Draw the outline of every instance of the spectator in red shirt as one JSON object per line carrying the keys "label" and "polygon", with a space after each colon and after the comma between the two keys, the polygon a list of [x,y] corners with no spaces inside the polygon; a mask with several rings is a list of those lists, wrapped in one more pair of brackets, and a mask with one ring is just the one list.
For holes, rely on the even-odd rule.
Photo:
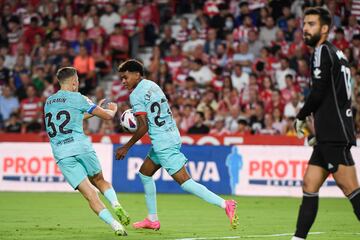
{"label": "spectator in red shirt", "polygon": [[272,94],[273,90],[273,84],[271,79],[270,76],[265,76],[262,83],[262,89],[259,95],[259,99],[264,103],[265,108],[267,108],[268,105],[271,105]]}
{"label": "spectator in red shirt", "polygon": [[344,30],[341,28],[337,28],[335,32],[335,38],[332,42],[336,47],[343,51],[350,46],[349,42],[345,39],[344,34]]}
{"label": "spectator in red shirt", "polygon": [[30,46],[34,46],[33,45],[35,42],[35,37],[38,33],[40,35],[42,40],[43,40],[45,36],[45,32],[43,28],[40,26],[38,26],[39,21],[37,17],[32,17],[30,23],[30,24],[26,29],[24,33],[24,35],[25,43]]}
{"label": "spectator in red shirt", "polygon": [[180,68],[182,61],[184,57],[182,56],[178,46],[176,44],[172,44],[170,47],[170,54],[169,56],[164,58],[164,60],[168,65],[170,69],[171,74],[174,76],[179,68]]}
{"label": "spectator in red shirt", "polygon": [[74,25],[74,22],[72,17],[70,18],[68,18],[67,25],[63,30],[62,28],[62,34],[61,36],[63,40],[69,43],[75,42],[78,38],[80,29]]}
{"label": "spectator in red shirt", "polygon": [[90,40],[94,40],[98,38],[98,36],[105,36],[106,33],[104,28],[100,25],[100,19],[98,15],[96,15],[92,18],[93,20],[93,24],[94,26],[89,29],[88,28],[87,35]]}
{"label": "spectator in red shirt", "polygon": [[120,62],[128,58],[129,45],[129,41],[127,36],[124,33],[122,25],[116,23],[114,32],[110,35],[109,40],[109,48],[111,53],[112,59],[115,63]]}
{"label": "spectator in red shirt", "polygon": [[21,101],[20,108],[20,113],[22,121],[23,121],[22,132],[37,132],[41,131],[42,125],[43,106],[42,102],[40,98],[36,96],[36,90],[34,85],[28,85],[26,89],[26,91],[27,97]]}
{"label": "spectator in red shirt", "polygon": [[124,30],[124,34],[129,37],[128,38],[130,45],[130,50],[129,55],[133,58],[137,57],[140,43],[140,33],[142,32],[143,28],[141,20],[139,18],[137,10],[136,12],[136,7],[132,1],[126,1],[126,9],[125,14],[122,15],[120,23]]}

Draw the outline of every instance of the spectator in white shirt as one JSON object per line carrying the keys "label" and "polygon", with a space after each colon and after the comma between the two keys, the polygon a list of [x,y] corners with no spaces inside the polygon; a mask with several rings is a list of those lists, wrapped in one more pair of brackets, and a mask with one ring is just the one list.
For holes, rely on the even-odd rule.
{"label": "spectator in white shirt", "polygon": [[280,69],[277,69],[275,73],[275,77],[278,89],[281,90],[285,88],[286,86],[286,82],[285,78],[288,74],[292,75],[295,80],[296,73],[294,70],[289,67],[289,59],[285,57],[283,57],[280,61]]}
{"label": "spectator in white shirt", "polygon": [[231,81],[234,88],[238,90],[239,93],[242,93],[244,89],[248,87],[249,83],[249,74],[245,72],[242,71],[242,67],[240,64],[236,64],[234,67],[233,72],[231,76]]}
{"label": "spectator in white shirt", "polygon": [[203,65],[203,63],[201,59],[195,59],[191,64],[191,69],[192,69],[189,74],[189,76],[193,77],[200,88],[203,88],[211,84],[211,82],[214,76],[214,74],[207,65]]}
{"label": "spectator in white shirt", "polygon": [[111,4],[107,4],[105,8],[105,14],[103,14],[100,18],[100,24],[105,30],[107,34],[112,34],[114,30],[115,24],[120,23],[120,17],[118,13],[114,12],[113,6]]}
{"label": "spectator in white shirt", "polygon": [[296,117],[297,114],[299,110],[300,110],[304,103],[302,102],[300,102],[300,98],[298,93],[294,91],[292,91],[291,98],[290,102],[289,102],[285,105],[284,112],[284,116],[288,118],[291,117]]}

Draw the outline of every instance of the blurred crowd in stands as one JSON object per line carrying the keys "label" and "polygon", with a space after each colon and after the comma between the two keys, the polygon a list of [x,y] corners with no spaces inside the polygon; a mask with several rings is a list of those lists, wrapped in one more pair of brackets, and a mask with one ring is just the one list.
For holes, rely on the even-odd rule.
{"label": "blurred crowd in stands", "polygon": [[[294,136],[293,122],[297,112],[302,106],[309,91],[310,81],[309,57],[312,51],[302,41],[302,14],[305,8],[311,6],[322,6],[328,9],[334,17],[329,40],[342,50],[352,66],[353,110],[357,132],[360,132],[360,0],[316,0],[274,1],[256,0],[251,1],[233,0],[139,0],[135,1],[113,0],[62,0],[0,0],[0,132],[44,132],[43,105],[47,97],[60,89],[55,76],[57,68],[73,65],[78,71],[80,83],[80,92],[97,102],[104,97],[119,103],[119,114],[128,108],[128,92],[122,85],[116,70],[117,65],[129,57],[144,60],[147,72],[145,77],[158,83],[167,95],[173,116],[181,132],[219,135],[232,134],[262,134]],[[117,118],[112,121],[101,121],[95,117],[84,122],[85,133],[113,134],[122,131]],[[142,57],[149,50],[151,57],[145,61]]]}

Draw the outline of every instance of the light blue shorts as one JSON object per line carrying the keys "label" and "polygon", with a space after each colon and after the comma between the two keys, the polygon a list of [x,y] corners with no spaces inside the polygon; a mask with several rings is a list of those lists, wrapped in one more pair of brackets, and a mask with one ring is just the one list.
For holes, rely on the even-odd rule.
{"label": "light blue shorts", "polygon": [[150,150],[147,156],[151,160],[155,163],[155,164],[160,165],[171,175],[175,174],[177,172],[185,165],[188,160],[183,153],[180,152],[181,144],[178,144],[178,145],[158,151],[154,151],[153,146]]}
{"label": "light blue shorts", "polygon": [[97,156],[95,152],[86,153],[64,158],[57,162],[58,165],[62,173],[69,184],[76,190],[78,186],[87,176],[93,176],[100,172],[101,172],[101,168],[100,163]]}

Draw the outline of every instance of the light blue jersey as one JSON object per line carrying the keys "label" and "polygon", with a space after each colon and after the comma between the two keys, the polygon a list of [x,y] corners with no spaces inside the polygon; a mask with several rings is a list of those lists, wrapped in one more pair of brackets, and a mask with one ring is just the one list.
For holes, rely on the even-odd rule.
{"label": "light blue jersey", "polygon": [[149,129],[148,131],[154,150],[157,151],[168,148],[172,147],[177,144],[181,144],[181,140],[179,132],[170,110],[166,96],[158,85],[152,81],[144,79],[142,79],[135,88],[130,95],[130,103],[132,107],[133,111],[135,115],[146,114],[147,116]]}
{"label": "light blue jersey", "polygon": [[56,162],[64,158],[81,154],[92,152],[94,151],[90,139],[83,133],[83,118],[85,112],[91,113],[97,106],[86,97],[77,92],[73,92],[60,90],[57,93],[49,97],[46,101],[44,108],[46,130],[49,137],[52,149]]}

